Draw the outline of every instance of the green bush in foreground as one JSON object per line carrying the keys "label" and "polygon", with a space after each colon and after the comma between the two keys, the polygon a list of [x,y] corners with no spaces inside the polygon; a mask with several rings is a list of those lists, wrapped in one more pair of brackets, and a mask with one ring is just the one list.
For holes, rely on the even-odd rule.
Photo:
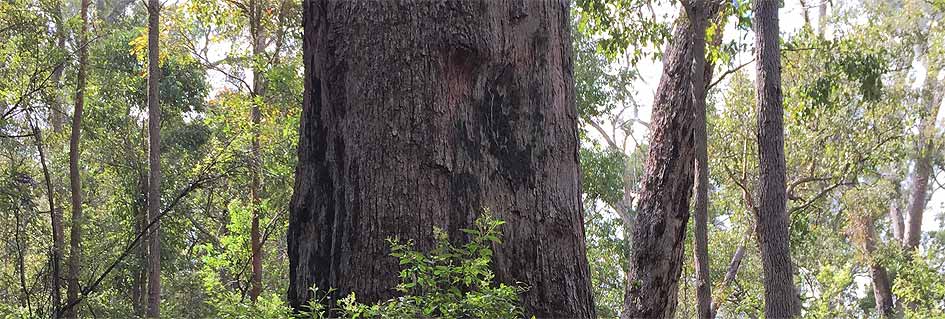
{"label": "green bush in foreground", "polygon": [[519,318],[524,315],[519,305],[520,294],[526,289],[517,285],[508,285],[494,282],[494,275],[491,269],[492,246],[500,243],[500,226],[505,223],[486,212],[475,221],[475,229],[463,229],[472,239],[460,247],[453,246],[442,229],[434,228],[436,247],[427,254],[414,249],[412,241],[403,242],[398,239],[388,239],[392,251],[391,256],[398,258],[403,268],[400,273],[401,282],[395,288],[402,296],[374,304],[364,304],[357,301],[356,295],[352,293],[338,301],[337,309],[329,311],[325,305],[325,298],[330,292],[322,293],[313,287],[315,298],[306,305],[300,317],[318,319],[336,315],[345,318],[403,318],[414,317],[459,318]]}

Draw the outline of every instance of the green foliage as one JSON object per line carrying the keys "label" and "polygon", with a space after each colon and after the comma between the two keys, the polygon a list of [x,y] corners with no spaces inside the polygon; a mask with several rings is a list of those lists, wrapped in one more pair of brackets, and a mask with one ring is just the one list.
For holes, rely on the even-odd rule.
{"label": "green foliage", "polygon": [[916,252],[910,256],[899,256],[897,263],[897,274],[892,287],[893,292],[904,305],[903,310],[906,318],[945,318],[945,276],[936,268],[930,264],[930,256],[920,254]]}
{"label": "green foliage", "polygon": [[[402,267],[400,274],[401,282],[395,288],[402,296],[374,304],[359,303],[354,292],[338,301],[337,313],[346,318],[519,318],[523,316],[519,296],[526,289],[517,285],[497,284],[491,269],[493,246],[500,244],[501,227],[505,222],[496,219],[487,212],[475,220],[475,228],[461,230],[470,236],[470,241],[458,247],[450,243],[445,232],[439,229],[434,229],[436,245],[429,253],[414,250],[411,241],[403,242],[395,238],[388,239],[391,249],[391,256],[398,258]],[[316,298],[310,301],[302,315],[306,318],[327,318],[329,313],[325,305],[328,293],[321,295],[314,289]]]}

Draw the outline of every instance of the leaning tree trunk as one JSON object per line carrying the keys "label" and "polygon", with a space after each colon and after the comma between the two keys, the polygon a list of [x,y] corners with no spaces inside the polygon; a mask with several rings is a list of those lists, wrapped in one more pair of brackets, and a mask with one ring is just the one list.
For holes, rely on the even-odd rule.
{"label": "leaning tree trunk", "polygon": [[148,0],[148,91],[147,95],[148,113],[148,160],[149,164],[148,185],[148,217],[154,224],[149,233],[148,240],[149,245],[148,286],[148,304],[146,316],[150,318],[160,317],[161,288],[161,245],[159,216],[161,212],[161,166],[160,162],[161,154],[161,138],[160,134],[161,112],[159,101],[159,83],[161,75],[159,58],[160,10],[159,0]]}
{"label": "leaning tree trunk", "polygon": [[679,276],[681,272],[686,224],[689,218],[689,201],[693,185],[694,148],[693,131],[694,112],[691,93],[692,31],[688,20],[684,16],[677,21],[672,40],[664,52],[663,73],[653,106],[649,146],[633,234],[632,250],[622,318],[672,318],[676,308]]}
{"label": "leaning tree trunk", "polygon": [[[694,92],[704,98],[705,79],[711,77],[711,71],[705,71],[704,57],[702,66],[693,70],[693,29],[687,17],[680,17],[674,30],[672,42],[668,44],[664,52],[663,73],[653,106],[650,142],[637,212],[638,214],[633,230],[632,252],[624,303],[623,318],[673,318],[677,302],[678,284],[683,262],[683,253],[686,224],[689,218],[689,201],[693,186],[695,154],[694,128],[696,112],[692,102],[699,98],[693,94],[693,85],[701,86],[702,92]],[[701,15],[705,17],[715,16],[721,8],[719,3],[699,2]],[[698,73],[697,83],[692,82],[692,75]]]}
{"label": "leaning tree trunk", "polygon": [[770,318],[788,318],[800,316],[800,300],[793,281],[793,267],[790,252],[789,217],[786,210],[785,164],[783,138],[783,106],[781,86],[778,12],[779,0],[758,0],[753,2],[756,64],[756,102],[758,106],[758,127],[757,136],[760,172],[758,221],[757,230],[764,274],[765,300],[765,317]]}
{"label": "leaning tree trunk", "polygon": [[493,258],[496,280],[507,283],[521,282],[529,287],[522,299],[526,314],[541,317],[591,318],[594,313],[585,248],[579,177],[577,116],[575,105],[568,3],[564,1],[507,1],[485,0],[460,2],[402,1],[303,1],[305,85],[295,189],[291,203],[288,238],[290,265],[289,303],[297,310],[312,296],[309,287],[334,288],[342,295],[355,290],[360,300],[375,301],[393,297],[400,267],[390,254],[385,239],[393,236],[413,240],[420,250],[434,247],[433,226],[444,229],[452,242],[469,240],[463,232],[486,209],[507,222]]}
{"label": "leaning tree trunk", "polygon": [[79,162],[81,125],[83,114],[86,85],[86,71],[88,56],[88,34],[89,22],[88,14],[89,0],[82,0],[80,10],[82,22],[79,36],[78,71],[76,82],[75,103],[71,131],[69,151],[69,170],[71,197],[72,213],[70,245],[70,253],[68,263],[67,296],[68,305],[64,311],[63,317],[72,318],[77,318],[80,288],[78,280],[81,264],[81,239],[83,223],[82,206],[81,179],[78,163]]}

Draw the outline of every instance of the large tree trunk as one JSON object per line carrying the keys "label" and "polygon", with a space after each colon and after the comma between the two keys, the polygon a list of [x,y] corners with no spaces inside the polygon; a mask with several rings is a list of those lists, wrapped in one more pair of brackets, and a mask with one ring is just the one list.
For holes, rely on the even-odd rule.
{"label": "large tree trunk", "polygon": [[693,126],[694,112],[691,93],[692,33],[688,19],[684,17],[678,20],[673,33],[673,39],[664,52],[663,73],[653,106],[649,146],[638,207],[636,223],[633,230],[632,251],[624,303],[623,318],[672,318],[676,309],[679,276],[681,271],[686,224],[689,218],[689,201],[693,186],[693,171],[694,155]]}
{"label": "large tree trunk", "polygon": [[783,111],[781,87],[778,12],[779,1],[771,0],[759,0],[753,2],[756,64],[756,102],[758,106],[758,130],[757,137],[759,157],[760,189],[757,230],[764,274],[765,300],[765,317],[770,318],[786,318],[800,316],[800,303],[799,296],[793,282],[793,266],[790,253],[789,217],[786,210],[785,164],[783,138]]}
{"label": "large tree trunk", "polygon": [[400,266],[390,255],[385,239],[392,236],[413,240],[420,250],[434,247],[433,227],[443,228],[454,242],[468,239],[461,229],[468,228],[483,210],[489,210],[507,222],[493,258],[497,281],[508,283],[522,282],[530,288],[523,294],[523,306],[528,316],[566,318],[592,318],[594,313],[585,248],[578,159],[578,140],[567,1],[469,1],[465,2],[397,1],[303,1],[305,85],[295,189],[291,204],[288,237],[290,264],[289,302],[297,310],[311,297],[309,287],[336,288],[341,295],[356,290],[359,300],[376,301],[394,296]]}
{"label": "large tree trunk", "polygon": [[70,251],[68,264],[67,299],[70,306],[65,310],[64,317],[73,318],[77,317],[80,288],[78,280],[81,264],[81,239],[83,223],[82,207],[81,178],[78,164],[79,160],[81,125],[83,113],[86,84],[86,71],[88,56],[88,32],[89,24],[88,11],[90,4],[90,0],[82,0],[80,11],[82,22],[79,38],[78,69],[74,110],[71,131],[69,153],[69,171],[71,195],[72,217],[70,244]]}
{"label": "large tree trunk", "polygon": [[921,237],[921,228],[924,211],[928,201],[928,188],[931,175],[935,149],[933,141],[936,130],[935,121],[937,117],[943,94],[939,92],[942,84],[934,78],[938,74],[933,67],[929,69],[923,94],[928,103],[926,109],[927,115],[920,120],[919,127],[918,150],[915,156],[915,168],[913,174],[912,187],[910,197],[910,203],[904,233],[903,247],[905,251],[910,252],[918,247]]}
{"label": "large tree trunk", "polygon": [[159,0],[148,0],[148,92],[147,96],[148,112],[148,160],[149,164],[148,185],[148,217],[154,224],[148,237],[149,248],[148,283],[148,304],[146,316],[153,318],[160,317],[161,285],[161,245],[159,216],[161,212],[161,141],[160,131],[161,119],[161,110],[159,102],[159,83],[161,75],[159,57],[160,5]]}
{"label": "large tree trunk", "polygon": [[259,67],[259,61],[263,58],[262,54],[265,49],[265,41],[263,25],[261,21],[263,6],[255,1],[251,1],[249,18],[251,30],[251,36],[253,44],[252,55],[254,59],[253,78],[251,117],[252,127],[252,143],[251,147],[252,159],[250,192],[252,205],[251,242],[252,285],[249,295],[252,301],[256,301],[262,289],[262,256],[261,237],[259,225],[260,213],[259,207],[260,203],[260,179],[259,174],[261,167],[260,145],[259,141],[260,135],[260,123],[261,117],[259,104],[264,92],[264,73]]}

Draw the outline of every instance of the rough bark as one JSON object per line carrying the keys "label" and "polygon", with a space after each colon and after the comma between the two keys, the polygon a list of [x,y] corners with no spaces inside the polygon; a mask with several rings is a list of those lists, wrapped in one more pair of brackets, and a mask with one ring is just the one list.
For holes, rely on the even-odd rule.
{"label": "rough bark", "polygon": [[694,265],[696,282],[697,318],[711,318],[711,280],[709,276],[708,234],[708,165],[706,117],[706,69],[707,65],[705,56],[706,38],[706,30],[708,22],[706,0],[701,1],[690,1],[686,7],[688,15],[692,22],[691,26],[693,30],[692,43],[693,56],[692,75],[692,94],[695,117],[693,122],[695,151],[694,176],[695,181],[694,196],[694,225],[693,229]]}
{"label": "rough bark", "polygon": [[753,27],[755,32],[756,80],[756,102],[758,106],[758,130],[757,135],[759,158],[759,202],[757,231],[764,274],[765,300],[765,317],[770,318],[788,318],[800,316],[800,300],[793,281],[793,266],[790,253],[789,217],[786,210],[786,199],[785,164],[783,138],[783,106],[781,86],[778,12],[779,0],[759,0],[752,3],[754,15]]}
{"label": "rough bark", "polygon": [[149,232],[148,241],[149,246],[148,285],[148,304],[146,317],[155,318],[160,317],[161,287],[161,245],[159,216],[161,212],[161,166],[160,162],[161,154],[161,110],[159,102],[159,83],[161,76],[159,57],[160,11],[160,0],[148,0],[148,91],[147,95],[148,115],[148,201],[148,220],[154,223]]}
{"label": "rough bark", "polygon": [[693,171],[694,155],[693,126],[694,112],[691,93],[692,35],[690,24],[686,18],[680,18],[673,33],[673,39],[664,52],[663,73],[654,101],[649,146],[633,234],[628,283],[625,294],[623,318],[672,318],[676,308],[679,276],[681,271],[686,225],[689,218],[689,200],[693,185]]}
{"label": "rough bark", "polygon": [[73,114],[69,150],[69,170],[71,197],[72,213],[70,244],[70,251],[68,263],[67,296],[68,304],[74,305],[68,308],[64,314],[65,318],[73,318],[77,316],[80,288],[78,280],[81,264],[82,253],[81,248],[83,222],[81,184],[79,166],[80,138],[86,86],[86,71],[88,56],[87,46],[89,22],[88,11],[90,4],[90,0],[81,0],[80,14],[82,22],[79,36],[78,71],[76,80],[75,103]]}
{"label": "rough bark", "polygon": [[918,247],[921,239],[921,228],[923,216],[928,200],[928,189],[932,170],[935,148],[933,139],[936,131],[935,123],[943,95],[939,90],[943,85],[933,77],[939,72],[930,71],[926,81],[924,96],[928,103],[926,107],[927,115],[920,120],[919,127],[918,150],[915,156],[915,167],[912,178],[912,185],[909,208],[904,233],[903,247],[905,251],[910,252]]}
{"label": "rough bark", "polygon": [[251,111],[252,133],[251,152],[252,159],[250,192],[252,205],[251,238],[251,250],[252,282],[249,296],[252,301],[256,301],[262,289],[262,252],[259,220],[260,216],[260,181],[259,172],[261,168],[260,145],[259,141],[260,135],[260,122],[261,118],[259,101],[264,92],[263,72],[258,66],[265,48],[265,34],[261,20],[263,6],[255,1],[250,1],[250,7],[251,13],[249,17],[253,45],[252,54],[255,62],[252,71],[253,75],[252,102]]}
{"label": "rough bark", "polygon": [[592,318],[594,313],[585,248],[578,159],[578,137],[567,1],[501,1],[487,0],[458,2],[404,1],[320,1],[303,1],[305,89],[300,131],[299,156],[287,238],[290,262],[289,305],[298,310],[311,296],[309,287],[336,288],[341,295],[356,290],[359,300],[372,301],[393,297],[400,267],[390,253],[384,238],[396,236],[414,241],[421,251],[434,246],[433,227],[443,228],[453,242],[469,240],[463,232],[486,208],[506,222],[493,258],[496,280],[507,283],[521,282],[530,287],[521,297],[526,315],[544,318]]}

